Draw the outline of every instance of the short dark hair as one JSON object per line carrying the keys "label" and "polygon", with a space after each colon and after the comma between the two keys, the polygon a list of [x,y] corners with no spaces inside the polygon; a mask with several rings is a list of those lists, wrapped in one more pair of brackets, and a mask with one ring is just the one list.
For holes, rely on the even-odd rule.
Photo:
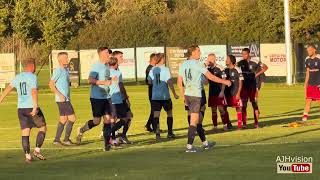
{"label": "short dark hair", "polygon": [[243,47],[242,52],[246,52],[250,54],[250,49],[248,48],[244,48]]}
{"label": "short dark hair", "polygon": [[112,55],[115,56],[119,54],[123,54],[123,52],[121,51],[114,51],[113,50]]}
{"label": "short dark hair", "polygon": [[156,64],[158,64],[161,60],[161,59],[165,58],[165,54],[163,53],[157,53],[156,56],[157,57],[156,60]]}
{"label": "short dark hair", "polygon": [[189,57],[192,55],[192,51],[193,52],[198,48],[200,47],[197,45],[192,45],[187,48],[186,56]]}
{"label": "short dark hair", "polygon": [[24,67],[25,67],[31,64],[35,65],[36,61],[34,58],[26,58],[26,59],[22,61],[23,68]]}
{"label": "short dark hair", "polygon": [[[110,52],[110,49],[107,47],[99,47],[97,50],[98,54],[99,53],[105,50],[109,50],[107,51]],[[112,53],[112,52],[111,51],[111,53]]]}
{"label": "short dark hair", "polygon": [[114,52],[110,49],[108,49],[108,53],[111,54]]}
{"label": "short dark hair", "polygon": [[64,55],[68,55],[68,53],[66,52],[59,52],[58,55],[58,57]]}
{"label": "short dark hair", "polygon": [[117,58],[112,56],[111,58],[110,56],[109,63],[108,61],[109,66],[116,66],[114,65],[118,64],[118,59]]}
{"label": "short dark hair", "polygon": [[317,51],[317,48],[315,44],[310,43],[310,44],[307,45],[307,48],[311,47],[312,48],[316,49]]}
{"label": "short dark hair", "polygon": [[154,53],[150,54],[150,61],[154,58],[156,57],[157,53]]}
{"label": "short dark hair", "polygon": [[59,52],[57,56],[58,59],[59,57],[64,55],[68,56],[68,53],[66,52]]}
{"label": "short dark hair", "polygon": [[230,59],[232,64],[235,65],[236,63],[236,57],[233,55],[228,55],[228,56]]}

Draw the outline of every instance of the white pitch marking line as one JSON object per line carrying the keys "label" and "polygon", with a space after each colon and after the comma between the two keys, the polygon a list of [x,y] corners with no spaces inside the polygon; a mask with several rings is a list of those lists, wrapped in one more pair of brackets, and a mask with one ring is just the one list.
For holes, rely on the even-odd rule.
{"label": "white pitch marking line", "polygon": [[[261,146],[268,145],[280,145],[289,144],[314,143],[318,143],[320,142],[312,141],[306,141],[302,142],[291,142],[273,143],[255,143],[233,144],[235,145],[229,144],[218,144],[213,147],[223,147],[240,146],[256,146],[263,145]],[[103,148],[93,147],[67,147],[49,147],[47,148],[41,148],[44,150],[103,150]],[[21,147],[10,147],[6,148],[0,148],[0,151],[19,150],[21,150]],[[173,148],[183,148],[183,146],[178,146],[166,145],[166,147]],[[133,144],[132,148],[140,149],[141,148],[145,148],[148,146],[134,146]],[[156,146],[151,148],[163,148],[163,146],[160,147]]]}

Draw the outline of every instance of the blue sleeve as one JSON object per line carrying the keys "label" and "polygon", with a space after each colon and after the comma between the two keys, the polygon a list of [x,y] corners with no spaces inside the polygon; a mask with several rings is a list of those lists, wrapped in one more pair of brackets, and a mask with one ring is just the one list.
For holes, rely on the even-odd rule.
{"label": "blue sleeve", "polygon": [[202,72],[200,73],[204,74],[208,71],[206,67],[205,69],[205,65],[204,67],[201,63],[198,63],[195,67],[197,71]]}
{"label": "blue sleeve", "polygon": [[98,80],[98,76],[99,74],[96,69],[94,65],[91,67],[91,70],[89,74],[89,79],[90,77]]}
{"label": "blue sleeve", "polygon": [[53,76],[52,74],[51,80],[57,81],[60,77],[61,73],[61,70],[62,69],[58,68],[53,71]]}
{"label": "blue sleeve", "polygon": [[166,82],[171,79],[171,75],[169,69],[167,69],[165,75],[165,80],[164,78],[165,82]]}

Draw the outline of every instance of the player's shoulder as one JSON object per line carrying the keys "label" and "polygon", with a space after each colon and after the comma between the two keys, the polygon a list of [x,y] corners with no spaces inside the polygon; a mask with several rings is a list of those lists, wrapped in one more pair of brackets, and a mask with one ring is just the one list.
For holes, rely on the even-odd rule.
{"label": "player's shoulder", "polygon": [[63,69],[60,67],[58,67],[53,70],[55,74],[56,73],[62,73]]}
{"label": "player's shoulder", "polygon": [[317,54],[316,57],[319,61],[320,59],[320,54]]}
{"label": "player's shoulder", "polygon": [[250,62],[253,63],[257,64],[262,63],[257,59],[250,59]]}
{"label": "player's shoulder", "polygon": [[240,68],[237,66],[235,66],[235,70],[239,73],[242,73],[241,68]]}
{"label": "player's shoulder", "polygon": [[223,71],[224,71],[225,68],[221,65],[220,64],[216,64],[216,66],[215,66],[218,70]]}

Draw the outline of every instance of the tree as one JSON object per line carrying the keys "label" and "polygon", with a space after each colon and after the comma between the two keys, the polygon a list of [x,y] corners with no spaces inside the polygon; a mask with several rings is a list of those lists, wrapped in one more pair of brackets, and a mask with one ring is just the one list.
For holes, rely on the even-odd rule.
{"label": "tree", "polygon": [[35,26],[36,26],[35,22],[30,15],[29,0],[18,0],[17,2],[16,0],[16,5],[13,13],[14,17],[12,21],[12,24],[15,38],[20,39],[26,42],[30,41],[34,39],[36,40],[36,37],[32,36],[35,35],[33,30],[35,30]]}
{"label": "tree", "polygon": [[70,9],[70,5],[66,1],[62,0],[53,0],[49,1],[45,0],[39,0],[35,1],[30,2],[31,13],[37,24],[42,33],[42,38],[41,40],[47,48],[65,48],[66,44],[72,35],[72,23],[71,19],[68,15]]}
{"label": "tree", "polygon": [[12,31],[11,23],[13,15],[12,16],[12,12],[13,10],[15,5],[14,0],[0,0],[0,37],[2,36],[6,36],[11,35]]}

